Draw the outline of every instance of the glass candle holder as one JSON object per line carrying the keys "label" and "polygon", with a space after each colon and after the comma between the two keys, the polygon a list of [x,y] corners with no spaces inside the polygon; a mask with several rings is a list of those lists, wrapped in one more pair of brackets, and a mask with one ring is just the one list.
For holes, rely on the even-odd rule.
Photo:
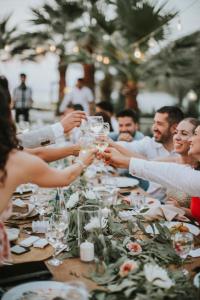
{"label": "glass candle holder", "polygon": [[94,260],[95,252],[95,248],[94,246],[95,242],[95,238],[101,230],[102,227],[101,222],[101,212],[100,207],[92,205],[85,205],[87,206],[82,206],[78,208],[78,244],[80,248],[80,256],[82,261],[88,261],[86,262],[92,261]]}

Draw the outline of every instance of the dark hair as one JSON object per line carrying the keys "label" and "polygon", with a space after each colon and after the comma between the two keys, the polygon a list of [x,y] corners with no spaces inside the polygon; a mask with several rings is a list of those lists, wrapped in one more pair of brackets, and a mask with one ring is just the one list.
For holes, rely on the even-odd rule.
{"label": "dark hair", "polygon": [[113,105],[109,102],[107,101],[102,101],[98,103],[97,102],[96,107],[98,107],[103,110],[106,111],[107,111],[112,114],[114,111]]}
{"label": "dark hair", "polygon": [[3,89],[0,89],[0,184],[3,184],[7,175],[7,173],[5,167],[9,155],[12,150],[17,148],[18,144],[18,141],[16,137],[16,129],[12,119],[11,111],[5,93]]}
{"label": "dark hair", "polygon": [[79,78],[76,80],[83,83],[84,81],[84,79],[83,78]]}
{"label": "dark hair", "polygon": [[84,111],[84,109],[82,105],[80,104],[72,104],[72,107],[76,112],[77,110]]}
{"label": "dark hair", "polygon": [[117,114],[117,118],[124,117],[128,117],[132,118],[133,122],[135,123],[139,123],[139,116],[134,110],[128,109],[126,109],[121,111]]}
{"label": "dark hair", "polygon": [[171,125],[176,124],[177,122],[177,124],[184,119],[184,115],[180,108],[179,108],[175,106],[164,106],[162,107],[155,112],[158,113],[167,113],[168,115],[168,120],[170,124]]}
{"label": "dark hair", "polygon": [[26,74],[24,73],[20,73],[20,77],[26,77]]}
{"label": "dark hair", "polygon": [[185,121],[186,121],[190,123],[194,126],[193,133],[197,127],[200,126],[200,120],[199,120],[195,118],[189,117],[182,120]]}
{"label": "dark hair", "polygon": [[11,101],[11,97],[9,89],[8,81],[6,77],[2,75],[0,77],[0,87],[3,91],[4,90],[5,97],[6,97],[8,102],[9,102],[10,105]]}
{"label": "dark hair", "polygon": [[110,127],[110,131],[114,131],[113,130],[111,122],[111,119],[109,115],[107,114],[109,113],[103,112],[97,112],[99,113],[95,113],[94,116],[102,116],[103,117],[103,121],[109,123]]}

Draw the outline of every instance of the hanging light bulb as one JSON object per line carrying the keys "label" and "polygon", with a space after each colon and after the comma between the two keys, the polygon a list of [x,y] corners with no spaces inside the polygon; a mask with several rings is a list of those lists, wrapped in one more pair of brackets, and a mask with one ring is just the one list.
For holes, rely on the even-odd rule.
{"label": "hanging light bulb", "polygon": [[182,30],[182,26],[180,18],[179,17],[177,24],[177,30],[180,31]]}
{"label": "hanging light bulb", "polygon": [[56,46],[52,44],[52,45],[49,46],[49,50],[52,52],[55,52],[56,50]]}
{"label": "hanging light bulb", "polygon": [[7,52],[11,51],[10,50],[10,46],[9,45],[5,45],[4,50]]}
{"label": "hanging light bulb", "polygon": [[76,46],[74,47],[73,48],[73,53],[78,53],[79,52],[79,48],[80,47]]}
{"label": "hanging light bulb", "polygon": [[36,47],[36,53],[38,54],[42,54],[44,51],[45,50],[41,47],[40,46]]}
{"label": "hanging light bulb", "polygon": [[103,60],[103,56],[99,54],[99,55],[96,56],[96,60],[99,62],[102,62]]}
{"label": "hanging light bulb", "polygon": [[142,54],[139,48],[140,47],[136,47],[134,51],[134,54],[135,58],[140,59],[142,56]]}
{"label": "hanging light bulb", "polygon": [[191,101],[195,101],[199,98],[198,97],[194,90],[190,90],[187,95],[188,99]]}
{"label": "hanging light bulb", "polygon": [[109,57],[106,57],[106,55],[103,59],[103,63],[105,64],[109,64],[110,62],[110,61]]}
{"label": "hanging light bulb", "polygon": [[156,47],[157,43],[157,42],[154,37],[150,37],[150,39],[148,41],[148,45],[151,49],[152,48]]}

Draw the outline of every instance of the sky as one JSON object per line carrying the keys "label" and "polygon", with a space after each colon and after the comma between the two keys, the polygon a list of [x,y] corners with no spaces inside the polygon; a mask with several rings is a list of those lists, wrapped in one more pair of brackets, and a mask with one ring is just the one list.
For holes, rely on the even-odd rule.
{"label": "sky", "polygon": [[[0,61],[0,73],[6,76],[9,81],[11,92],[16,85],[17,85],[19,81],[18,77],[19,73],[24,72],[27,74],[28,79],[28,83],[33,89],[35,102],[46,103],[46,104],[56,99],[56,88],[58,80],[57,63],[57,59],[54,55],[50,54],[38,63],[26,62],[21,62],[17,60],[2,63]],[[182,29],[178,32],[177,26],[178,18],[171,23],[171,30],[165,43],[167,43],[175,39],[200,29],[200,0],[168,0],[167,7],[169,9],[177,9],[180,13],[180,18]],[[10,25],[17,25],[21,31],[31,31],[32,27],[31,24],[26,21],[31,15],[30,11],[30,7],[36,8],[42,4],[45,0],[0,0],[0,18],[1,18],[8,14],[12,13],[12,17]],[[75,83],[77,78],[83,76],[82,68],[77,64],[70,67],[67,74],[67,82],[69,86],[73,86]]]}

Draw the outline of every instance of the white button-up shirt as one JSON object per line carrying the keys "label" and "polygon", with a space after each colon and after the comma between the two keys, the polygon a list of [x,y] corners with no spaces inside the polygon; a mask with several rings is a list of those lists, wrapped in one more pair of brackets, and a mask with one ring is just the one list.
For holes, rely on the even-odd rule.
{"label": "white button-up shirt", "polygon": [[[154,138],[146,137],[145,136],[142,140],[130,142],[118,142],[119,144],[123,146],[127,149],[131,151],[131,150],[146,157],[148,160],[152,160],[158,158],[158,157],[177,156],[177,154],[173,151],[169,152],[162,144],[155,141]],[[166,197],[166,189],[164,188],[159,184],[152,182],[151,181],[149,187],[147,191],[151,196],[156,198],[162,201],[164,201]]]}
{"label": "white button-up shirt", "polygon": [[156,182],[161,184],[167,188],[173,188],[178,189],[192,196],[200,197],[200,171],[194,170],[190,166],[173,163],[164,162],[148,161],[141,159],[131,158],[129,166],[129,171],[131,175],[136,175],[139,177]]}

